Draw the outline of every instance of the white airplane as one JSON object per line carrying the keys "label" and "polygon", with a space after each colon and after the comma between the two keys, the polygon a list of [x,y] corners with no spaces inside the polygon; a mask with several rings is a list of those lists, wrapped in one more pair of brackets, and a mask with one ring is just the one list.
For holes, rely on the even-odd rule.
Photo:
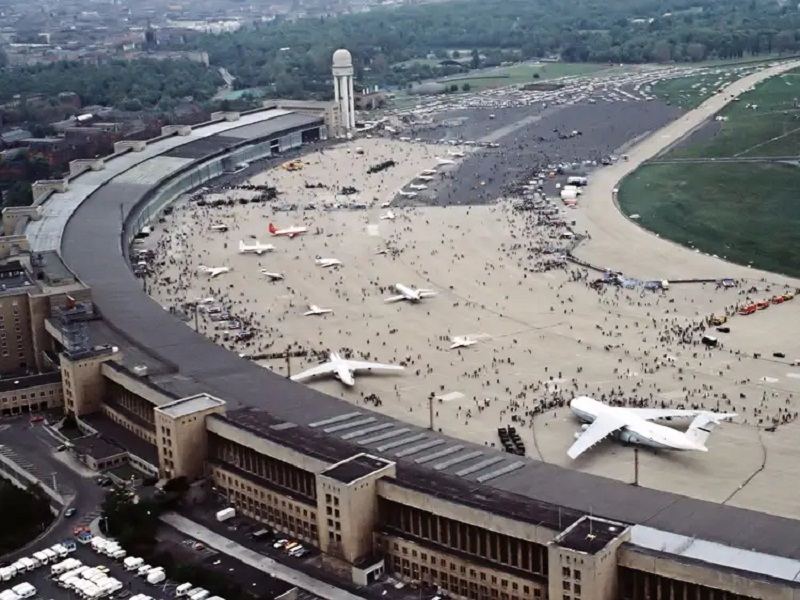
{"label": "white airplane", "polygon": [[290,239],[307,232],[308,228],[304,226],[293,226],[285,228],[279,229],[275,227],[272,223],[270,223],[268,229],[270,233],[274,236],[286,236],[290,238]]}
{"label": "white airplane", "polygon": [[344,384],[352,387],[355,383],[354,375],[359,371],[374,372],[394,372],[403,371],[405,367],[374,362],[347,360],[342,358],[337,352],[329,352],[329,360],[325,363],[309,369],[291,377],[293,381],[301,382],[315,377],[332,375]]}
{"label": "white airplane", "polygon": [[[707,451],[705,444],[713,426],[725,420],[735,417],[736,413],[719,413],[703,410],[658,409],[640,408],[612,407],[586,396],[582,396],[573,399],[570,403],[571,410],[584,424],[575,436],[576,440],[567,451],[568,456],[574,459],[607,437],[613,435],[623,442],[643,445],[659,449]],[[683,418],[694,418],[686,431],[680,431],[651,421],[662,419]]]}
{"label": "white airplane", "polygon": [[410,189],[417,190],[424,190],[428,189],[428,186],[423,184],[412,184],[408,186]]}
{"label": "white airplane", "polygon": [[196,304],[201,305],[210,304],[215,302],[215,298],[213,297],[208,297],[204,298],[200,298],[196,300],[195,301]]}
{"label": "white airplane", "polygon": [[272,281],[284,280],[284,274],[277,272],[271,272],[261,268],[260,273],[265,276]]}
{"label": "white airplane", "polygon": [[240,240],[239,245],[239,253],[243,254],[250,253],[257,254],[259,256],[265,252],[273,251],[275,247],[271,244],[264,244],[258,241],[252,244],[246,244],[244,241]]}
{"label": "white airplane", "polygon": [[203,265],[198,266],[198,271],[205,274],[210,278],[214,278],[222,274],[227,273],[231,271],[231,267],[210,267]]}
{"label": "white airplane", "polygon": [[434,169],[426,169],[421,172],[421,175],[426,176],[436,175],[437,171]]}
{"label": "white airplane", "polygon": [[221,224],[214,224],[209,227],[209,230],[219,232],[227,232],[229,228],[227,225]]}
{"label": "white airplane", "polygon": [[467,347],[475,344],[479,341],[469,336],[452,336],[451,339],[451,345],[448,349],[453,349]]}
{"label": "white airplane", "polygon": [[315,257],[315,264],[323,268],[327,268],[341,266],[344,264],[339,259],[333,258],[329,258]]}
{"label": "white airplane", "polygon": [[440,165],[452,165],[456,164],[454,160],[442,158],[440,157],[436,157],[437,164]]}
{"label": "white airplane", "polygon": [[305,311],[303,316],[317,316],[325,314],[332,313],[333,309],[324,308],[320,308],[319,306],[312,304],[307,305],[309,310]]}
{"label": "white airplane", "polygon": [[423,181],[430,182],[434,180],[434,177],[429,175],[419,175],[414,179],[417,179]]}
{"label": "white airplane", "polygon": [[399,195],[400,195],[407,198],[413,198],[417,196],[417,192],[407,192],[403,190],[399,190]]}
{"label": "white airplane", "polygon": [[458,151],[448,150],[447,155],[456,158],[464,158],[466,154],[462,151]]}
{"label": "white airplane", "polygon": [[395,220],[396,216],[394,212],[392,210],[388,210],[385,214],[380,216],[380,220]]}
{"label": "white airplane", "polygon": [[418,303],[425,298],[437,295],[436,291],[425,289],[416,289],[405,285],[401,283],[398,283],[393,286],[399,295],[391,296],[385,299],[385,302],[409,301],[414,303]]}

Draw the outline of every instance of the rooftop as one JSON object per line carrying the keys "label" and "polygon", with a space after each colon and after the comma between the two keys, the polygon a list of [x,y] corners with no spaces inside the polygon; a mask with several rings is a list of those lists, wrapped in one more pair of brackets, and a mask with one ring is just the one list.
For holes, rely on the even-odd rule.
{"label": "rooftop", "polygon": [[84,454],[90,456],[95,459],[105,459],[128,452],[126,450],[107,440],[100,436],[87,436],[72,441],[72,443],[79,454]]}
{"label": "rooftop", "polygon": [[622,535],[627,528],[624,524],[588,516],[583,516],[558,536],[555,541],[559,546],[583,553],[594,554],[602,550],[610,543]]}
{"label": "rooftop", "polygon": [[6,392],[18,389],[23,390],[29,387],[53,383],[57,383],[61,381],[61,376],[60,372],[50,372],[33,375],[25,375],[17,377],[12,377],[0,379],[0,392]]}
{"label": "rooftop", "polygon": [[94,413],[94,414],[82,416],[80,419],[86,423],[108,441],[113,440],[114,443],[119,445],[124,448],[130,453],[150,464],[156,466],[158,465],[158,455],[156,446],[145,441],[125,428],[116,423],[102,413]]}
{"label": "rooftop", "polygon": [[157,410],[164,413],[173,418],[178,418],[226,405],[224,401],[205,393],[202,393],[176,400],[158,407]]}
{"label": "rooftop", "polygon": [[361,454],[345,460],[334,465],[323,472],[324,475],[345,484],[349,484],[356,480],[382,469],[392,464],[391,462],[384,459],[365,454]]}

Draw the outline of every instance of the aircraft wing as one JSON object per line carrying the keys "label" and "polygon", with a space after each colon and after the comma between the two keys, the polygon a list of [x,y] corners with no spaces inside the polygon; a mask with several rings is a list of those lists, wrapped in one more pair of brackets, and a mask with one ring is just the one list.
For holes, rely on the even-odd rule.
{"label": "aircraft wing", "polygon": [[337,370],[331,361],[323,364],[313,367],[295,375],[291,376],[291,380],[301,382],[314,377],[333,373]]}
{"label": "aircraft wing", "polygon": [[576,440],[568,450],[567,453],[570,458],[574,459],[611,434],[626,426],[625,421],[607,413],[599,416],[592,422],[586,430],[582,432]]}
{"label": "aircraft wing", "polygon": [[391,365],[373,362],[347,360],[346,363],[347,367],[352,371],[357,371],[362,370],[378,372],[392,372],[404,370],[404,367],[396,365]]}
{"label": "aircraft wing", "polygon": [[384,301],[388,303],[401,301],[405,299],[405,295],[396,295],[394,296],[386,297]]}
{"label": "aircraft wing", "polygon": [[647,421],[669,418],[692,418],[710,411],[704,410],[672,409],[629,408],[625,407],[625,411],[633,414]]}

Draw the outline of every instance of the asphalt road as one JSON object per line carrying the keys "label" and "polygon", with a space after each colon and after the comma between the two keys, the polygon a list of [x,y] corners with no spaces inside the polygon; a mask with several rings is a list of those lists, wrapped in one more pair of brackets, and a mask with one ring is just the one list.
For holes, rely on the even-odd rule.
{"label": "asphalt road", "polygon": [[[87,524],[100,514],[100,506],[105,495],[105,489],[97,485],[93,478],[93,473],[78,463],[68,453],[54,451],[61,444],[47,432],[42,424],[30,424],[27,416],[0,419],[0,445],[5,456],[52,488],[55,480],[55,490],[65,499],[65,504],[52,526],[33,546],[37,549],[51,546],[59,541],[72,536],[74,526]],[[25,548],[0,558],[4,561],[13,561],[20,556],[31,553]],[[70,518],[63,517],[64,510],[70,507],[76,508],[76,514]]]}

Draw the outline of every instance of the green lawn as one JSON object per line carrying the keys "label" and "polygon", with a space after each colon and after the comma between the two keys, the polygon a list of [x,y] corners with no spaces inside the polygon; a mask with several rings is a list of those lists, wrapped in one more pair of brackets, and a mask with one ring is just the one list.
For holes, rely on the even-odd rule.
{"label": "green lawn", "polygon": [[665,164],[645,165],[623,181],[618,198],[622,210],[626,215],[639,214],[639,223],[664,237],[740,263],[800,277],[800,168],[780,164],[752,164]]}
{"label": "green lawn", "polygon": [[[584,75],[611,68],[606,64],[582,63],[538,63],[526,62],[507,66],[481,69],[438,80],[439,83],[456,83],[460,86],[464,83],[469,83],[472,91],[481,90],[518,84],[530,83],[569,76]],[[534,78],[534,74],[538,74],[539,78]]]}
{"label": "green lawn", "polygon": [[721,113],[728,120],[720,123],[720,131],[706,141],[674,149],[669,156],[688,157],[774,156],[800,155],[800,71],[792,71],[783,75],[769,79],[752,90],[741,95],[739,99],[729,104]]}

